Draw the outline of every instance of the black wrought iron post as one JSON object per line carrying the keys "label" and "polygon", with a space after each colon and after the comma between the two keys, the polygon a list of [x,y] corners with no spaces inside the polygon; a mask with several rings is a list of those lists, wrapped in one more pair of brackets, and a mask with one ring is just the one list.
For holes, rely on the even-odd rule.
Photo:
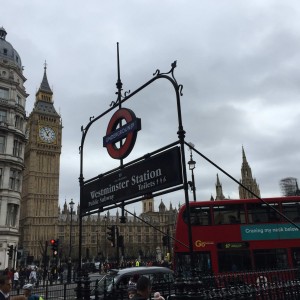
{"label": "black wrought iron post", "polygon": [[196,201],[196,189],[194,175],[194,170],[196,166],[196,162],[193,159],[192,150],[191,146],[194,147],[194,144],[190,143],[188,143],[190,147],[189,146],[190,154],[190,160],[188,161],[189,169],[190,171],[191,169],[192,178],[191,187],[193,194],[193,200]]}
{"label": "black wrought iron post", "polygon": [[71,282],[72,272],[72,237],[72,227],[73,213],[74,203],[72,198],[70,204],[69,202],[70,208],[70,229],[69,246],[69,255],[67,267],[68,267],[67,272],[67,282],[69,283]]}
{"label": "black wrought iron post", "polygon": [[104,217],[105,223],[105,241],[104,239],[105,246],[104,244],[105,248],[105,262],[107,262],[107,242],[106,235],[107,221],[107,217],[106,213]]}
{"label": "black wrought iron post", "polygon": [[72,251],[72,228],[73,212],[74,204],[76,204],[72,201],[74,200],[72,198],[70,204],[69,202],[70,208],[70,231],[69,246],[69,257],[71,257]]}

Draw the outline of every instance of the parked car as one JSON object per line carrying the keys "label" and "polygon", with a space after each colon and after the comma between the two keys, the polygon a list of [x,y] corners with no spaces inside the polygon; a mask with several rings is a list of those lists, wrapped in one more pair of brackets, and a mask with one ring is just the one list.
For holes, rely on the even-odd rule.
{"label": "parked car", "polygon": [[[99,299],[127,299],[127,292],[129,281],[133,276],[137,277],[142,276],[146,276],[150,278],[152,285],[152,293],[159,291],[163,297],[167,297],[171,293],[173,289],[174,279],[174,274],[172,270],[168,268],[162,267],[131,267],[133,268],[117,269],[112,269],[98,281],[97,289],[99,293]],[[91,299],[95,299],[95,288],[92,290]],[[92,285],[96,284],[94,281]]]}

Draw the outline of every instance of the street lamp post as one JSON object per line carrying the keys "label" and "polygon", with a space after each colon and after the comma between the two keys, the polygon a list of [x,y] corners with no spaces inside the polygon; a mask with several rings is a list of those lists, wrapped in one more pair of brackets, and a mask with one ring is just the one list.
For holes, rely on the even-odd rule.
{"label": "street lamp post", "polygon": [[195,146],[193,145],[195,144],[189,143],[190,146],[192,146],[188,149],[190,149],[190,160],[188,161],[189,169],[190,171],[191,169],[192,177],[192,182],[188,182],[190,183],[193,194],[193,198],[195,202],[196,200],[196,191],[194,175],[194,171],[196,164],[196,163],[193,159],[192,152],[192,148],[190,148]]}
{"label": "street lamp post", "polygon": [[72,245],[72,220],[74,204],[76,204],[72,201],[74,200],[72,198],[70,204],[69,202],[70,208],[70,212],[71,216],[70,223],[70,232],[69,247],[69,257],[71,257]]}
{"label": "street lamp post", "polygon": [[70,232],[69,247],[69,251],[68,268],[68,272],[67,276],[68,276],[67,280],[70,284],[71,280],[72,264],[71,256],[72,248],[72,220],[74,204],[73,200],[72,198],[70,204],[69,202],[70,208],[70,218],[71,216],[70,223]]}
{"label": "street lamp post", "polygon": [[104,240],[105,246],[105,261],[107,261],[107,242],[106,235],[107,221],[107,217],[106,213],[104,217],[105,225],[105,242]]}

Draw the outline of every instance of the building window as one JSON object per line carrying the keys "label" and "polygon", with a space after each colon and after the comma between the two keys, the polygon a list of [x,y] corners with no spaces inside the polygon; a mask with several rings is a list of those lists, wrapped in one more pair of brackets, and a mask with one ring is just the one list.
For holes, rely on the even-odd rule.
{"label": "building window", "polygon": [[9,187],[10,189],[15,191],[19,191],[20,187],[20,176],[21,172],[17,170],[11,169],[10,174],[9,183]]}
{"label": "building window", "polygon": [[0,87],[0,98],[7,99],[9,98],[9,90],[5,88]]}
{"label": "building window", "polygon": [[0,136],[0,153],[5,153],[5,137],[4,136]]}
{"label": "building window", "polygon": [[17,94],[16,103],[19,105],[23,104],[21,102],[21,97],[18,95]]}
{"label": "building window", "polygon": [[1,167],[0,170],[0,187],[2,187],[2,179],[3,175],[2,177],[3,173],[3,169]]}
{"label": "building window", "polygon": [[6,55],[7,55],[8,51],[5,47],[3,50],[3,54]]}
{"label": "building window", "polygon": [[6,226],[15,227],[16,227],[18,210],[18,205],[14,204],[8,204],[7,207],[6,224]]}
{"label": "building window", "polygon": [[0,122],[6,122],[7,120],[7,111],[3,110],[0,110]]}
{"label": "building window", "polygon": [[13,156],[20,157],[21,157],[22,153],[22,142],[21,142],[18,140],[14,140],[13,154]]}
{"label": "building window", "polygon": [[22,118],[18,115],[16,115],[15,118],[15,127],[18,129],[22,130],[23,124],[23,118]]}

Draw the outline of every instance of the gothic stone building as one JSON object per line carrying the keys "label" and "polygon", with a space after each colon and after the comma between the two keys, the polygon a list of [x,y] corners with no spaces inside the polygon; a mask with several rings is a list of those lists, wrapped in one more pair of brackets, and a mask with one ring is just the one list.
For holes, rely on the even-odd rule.
{"label": "gothic stone building", "polygon": [[20,227],[21,238],[20,243],[23,248],[25,256],[29,256],[35,258],[40,257],[45,243],[57,235],[58,210],[59,192],[60,157],[61,151],[62,129],[62,124],[60,115],[56,112],[52,98],[53,94],[48,82],[45,63],[44,75],[39,89],[36,94],[36,98],[34,107],[28,118],[27,126],[28,134],[28,141],[25,148],[25,166],[21,204]]}
{"label": "gothic stone building", "polygon": [[[240,183],[244,186],[246,187],[256,195],[260,197],[260,190],[255,178],[253,178],[252,173],[252,171],[246,158],[244,147],[242,147],[242,161],[241,174],[241,178]],[[211,198],[212,201],[217,200],[222,200],[226,199],[223,193],[223,190],[222,185],[220,182],[218,174],[217,173],[216,190],[216,195],[215,200],[212,195]],[[250,193],[250,192],[246,190],[241,186],[239,186],[239,198],[242,199],[246,199],[255,198],[255,196]]]}
{"label": "gothic stone building", "polygon": [[[119,235],[123,236],[124,244],[124,254],[120,248],[118,253],[126,259],[135,259],[139,257],[143,259],[155,259],[160,252],[162,260],[167,254],[169,249],[162,242],[163,233],[174,233],[177,214],[177,209],[171,206],[167,209],[161,199],[158,211],[154,211],[154,199],[150,199],[142,201],[143,211],[138,217],[135,212],[133,215],[125,214],[126,222],[121,224],[118,211],[113,217],[109,212],[96,215],[85,216],[83,220],[82,255],[83,259],[91,260],[95,259],[107,259],[111,261],[115,260],[117,249],[111,246],[110,242],[107,238],[107,227],[115,224],[118,228]],[[78,219],[79,205],[76,212],[72,217],[66,201],[63,208],[59,215],[57,235],[59,239],[59,251],[60,256],[63,260],[67,260],[70,254],[73,260],[78,258],[78,240],[79,234]],[[148,225],[149,222],[154,228]],[[159,229],[161,232],[157,231],[155,228]],[[71,225],[71,216],[72,218],[72,228]]]}

